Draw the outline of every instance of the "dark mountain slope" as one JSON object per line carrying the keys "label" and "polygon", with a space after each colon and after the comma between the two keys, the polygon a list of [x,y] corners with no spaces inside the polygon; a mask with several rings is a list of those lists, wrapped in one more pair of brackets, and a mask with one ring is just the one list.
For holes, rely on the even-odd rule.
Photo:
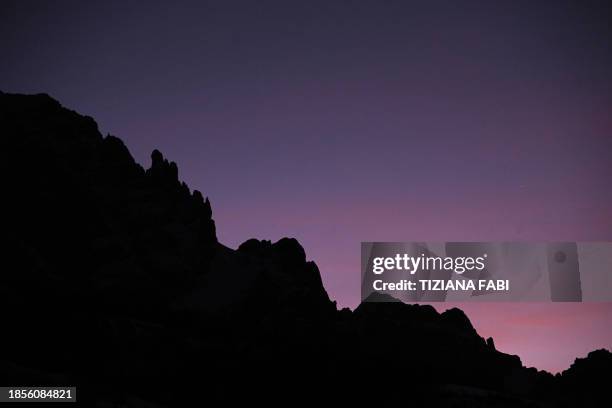
{"label": "dark mountain slope", "polygon": [[[325,291],[317,266],[308,260],[298,241],[285,238],[275,243],[250,239],[234,251],[217,242],[210,202],[178,180],[178,167],[154,150],[148,171],[137,164],[119,138],[101,135],[94,121],[64,108],[47,95],[24,96],[0,93],[0,123],[5,209],[5,260],[0,277],[0,295],[5,332],[0,343],[6,351],[0,358],[0,379],[5,385],[61,384],[78,386],[80,400],[86,403],[170,406],[183,405],[195,398],[201,402],[272,401],[417,402],[421,405],[449,406],[458,403],[470,406],[546,406],[548,402],[563,403],[568,392],[576,402],[583,396],[570,385],[583,383],[568,374],[563,379],[522,367],[519,357],[500,353],[478,335],[467,318],[458,308],[440,314],[431,307],[396,303],[365,302],[354,311],[338,310]],[[581,379],[596,375],[599,365],[579,370]]]}

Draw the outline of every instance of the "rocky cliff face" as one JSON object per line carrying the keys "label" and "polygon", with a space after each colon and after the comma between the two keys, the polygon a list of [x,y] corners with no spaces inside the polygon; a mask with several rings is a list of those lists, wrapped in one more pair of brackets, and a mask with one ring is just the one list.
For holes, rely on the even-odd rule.
{"label": "rocky cliff face", "polygon": [[24,96],[0,93],[0,127],[4,184],[5,266],[0,276],[0,299],[5,332],[0,343],[7,352],[0,357],[0,378],[4,384],[27,385],[65,384],[78,386],[81,402],[133,406],[176,406],[196,398],[201,402],[274,401],[289,403],[298,401],[387,402],[447,406],[458,403],[474,406],[537,406],[566,401],[558,396],[570,393],[576,402],[583,398],[577,390],[605,366],[609,370],[610,355],[594,357],[605,362],[594,366],[578,363],[560,378],[522,367],[519,357],[496,352],[492,339],[482,340],[462,311],[455,309],[440,314],[428,306],[372,302],[362,304],[354,311],[338,310],[325,291],[316,264],[308,261],[298,241],[286,238],[277,242],[248,240],[235,251],[217,242],[210,201],[180,182],[177,165],[154,150],[149,170],[137,164],[119,138],[101,135],[94,120],[66,109],[47,95]]}

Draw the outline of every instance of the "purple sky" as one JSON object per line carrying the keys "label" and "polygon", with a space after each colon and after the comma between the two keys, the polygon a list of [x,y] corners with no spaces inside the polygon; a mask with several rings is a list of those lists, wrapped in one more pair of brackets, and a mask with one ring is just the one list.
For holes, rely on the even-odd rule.
{"label": "purple sky", "polygon": [[[102,2],[94,7],[80,2],[3,2],[0,6],[0,89],[6,92],[49,93],[66,106],[96,118],[102,131],[122,137],[138,161],[148,166],[150,153],[155,147],[178,163],[182,180],[210,197],[220,240],[232,248],[251,237],[275,240],[287,235],[297,237],[320,268],[328,293],[343,306],[355,307],[359,300],[360,241],[531,240],[612,240],[612,14],[604,2],[580,6],[562,1],[520,2],[361,2],[222,2],[175,5]],[[499,349],[520,355],[527,364],[555,371],[567,367],[573,358],[595,347],[612,347],[612,305],[510,305],[464,306],[482,335],[494,336]]]}

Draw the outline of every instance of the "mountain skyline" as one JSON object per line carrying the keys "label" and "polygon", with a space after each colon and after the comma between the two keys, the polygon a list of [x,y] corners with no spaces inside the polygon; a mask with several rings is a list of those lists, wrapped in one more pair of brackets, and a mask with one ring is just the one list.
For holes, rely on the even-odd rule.
{"label": "mountain skyline", "polygon": [[[604,2],[473,2],[459,7],[455,2],[313,2],[289,4],[285,2],[186,2],[170,7],[166,2],[89,4],[73,1],[46,3],[4,1],[0,7],[1,90],[20,93],[48,93],[65,105],[96,118],[102,131],[123,138],[138,163],[146,163],[155,148],[180,165],[180,178],[210,197],[221,242],[235,249],[250,237],[275,240],[294,235],[319,266],[326,290],[339,305],[354,308],[359,304],[359,242],[364,241],[533,240],[612,240],[611,138],[612,74],[610,7]],[[592,349],[612,346],[612,306],[608,304],[493,305],[462,305],[482,335],[495,338],[498,349],[523,356],[525,363],[557,373]]]}
{"label": "mountain skyline", "polygon": [[[429,406],[454,406],[458,403],[492,407],[600,405],[607,391],[607,374],[612,368],[612,353],[606,349],[593,350],[558,375],[525,367],[519,356],[498,351],[494,338],[482,338],[464,312],[456,307],[440,313],[430,306],[397,302],[385,295],[373,293],[353,311],[339,308],[326,291],[318,268],[295,238],[283,238],[275,242],[248,238],[235,251],[219,242],[210,201],[179,178],[178,165],[154,149],[148,169],[136,163],[121,138],[101,134],[94,119],[65,108],[47,95],[0,94],[0,128],[7,169],[21,169],[7,180],[6,264],[12,265],[0,274],[3,319],[12,331],[0,341],[3,348],[13,352],[2,356],[0,379],[6,383],[68,385],[78,388],[78,401],[86,405],[173,406],[197,400],[245,402],[289,402],[297,396],[308,401],[403,402],[409,393],[411,401]],[[373,392],[346,392],[371,387]]]}

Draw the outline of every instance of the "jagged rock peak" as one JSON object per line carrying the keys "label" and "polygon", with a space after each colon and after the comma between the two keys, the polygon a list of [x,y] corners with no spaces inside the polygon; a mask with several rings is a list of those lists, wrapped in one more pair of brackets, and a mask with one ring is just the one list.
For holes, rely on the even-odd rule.
{"label": "jagged rock peak", "polygon": [[583,358],[576,358],[570,367],[562,373],[564,376],[580,374],[583,370],[592,371],[594,367],[601,371],[607,371],[609,373],[612,369],[612,352],[606,349],[598,349],[588,353],[587,357]]}
{"label": "jagged rock peak", "polygon": [[488,337],[486,340],[486,342],[487,346],[493,350],[496,350],[494,340],[492,337]]}
{"label": "jagged rock peak", "polygon": [[103,148],[108,152],[110,157],[120,157],[127,162],[134,165],[135,161],[129,151],[129,150],[121,139],[111,134],[107,134],[107,136],[103,140]]}
{"label": "jagged rock peak", "polygon": [[6,115],[6,125],[18,123],[22,119],[27,118],[27,122],[22,122],[23,127],[17,130],[31,130],[27,124],[35,122],[40,127],[46,127],[54,135],[38,136],[43,137],[52,137],[57,133],[61,133],[64,138],[72,140],[83,140],[90,141],[103,138],[96,122],[92,117],[80,114],[64,107],[55,99],[45,93],[41,93],[32,95],[16,94],[0,92],[0,111],[2,115]]}
{"label": "jagged rock peak", "polygon": [[156,149],[155,148],[151,154],[151,158],[152,162],[151,168],[155,168],[162,167],[164,163],[165,158],[164,160],[163,154],[158,150]]}
{"label": "jagged rock peak", "polygon": [[250,239],[246,241],[239,246],[238,251],[247,254],[257,255],[264,254],[274,255],[279,258],[286,266],[306,264],[306,254],[304,249],[300,243],[294,238],[289,238],[285,237],[272,244],[270,240],[264,240]]}
{"label": "jagged rock peak", "polygon": [[156,149],[151,153],[151,159],[152,161],[151,166],[146,172],[155,178],[156,178],[165,182],[172,183],[179,183],[178,176],[178,168],[175,162],[170,162],[164,158],[162,153]]}
{"label": "jagged rock peak", "polygon": [[447,322],[448,324],[460,329],[476,334],[476,331],[471,323],[469,319],[463,311],[457,308],[452,308],[443,312],[440,316],[442,320]]}
{"label": "jagged rock peak", "polygon": [[197,204],[202,206],[205,218],[211,218],[212,216],[212,211],[211,204],[208,197],[204,198],[201,192],[197,190],[193,190],[192,196],[195,201]]}

